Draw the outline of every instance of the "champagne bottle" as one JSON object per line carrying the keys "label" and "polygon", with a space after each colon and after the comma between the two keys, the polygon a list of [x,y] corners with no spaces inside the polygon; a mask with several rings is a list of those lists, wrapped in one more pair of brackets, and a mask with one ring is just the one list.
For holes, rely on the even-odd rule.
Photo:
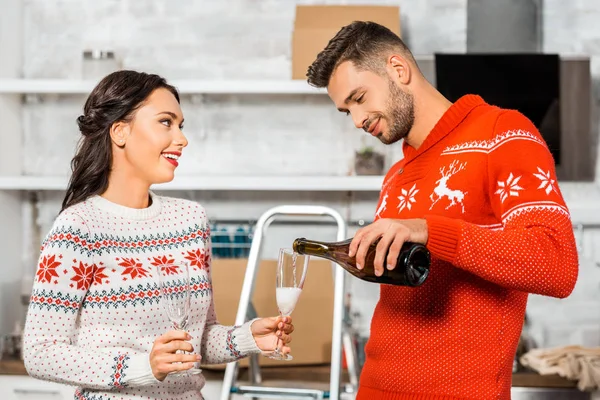
{"label": "champagne bottle", "polygon": [[401,250],[395,268],[391,270],[386,269],[387,253],[384,259],[384,273],[380,276],[375,276],[374,262],[378,240],[370,246],[365,257],[365,265],[359,270],[356,266],[356,259],[348,255],[351,239],[338,242],[322,242],[310,240],[303,238],[297,238],[293,243],[293,250],[299,254],[321,257],[333,261],[357,278],[374,283],[416,287],[423,284],[429,274],[430,260],[430,254],[426,247],[421,244],[405,242]]}

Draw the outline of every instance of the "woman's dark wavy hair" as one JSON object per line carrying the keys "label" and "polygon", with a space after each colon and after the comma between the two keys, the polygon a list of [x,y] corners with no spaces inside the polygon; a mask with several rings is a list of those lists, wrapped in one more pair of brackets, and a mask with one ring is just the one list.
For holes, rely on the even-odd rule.
{"label": "woman's dark wavy hair", "polygon": [[81,202],[94,195],[101,194],[106,191],[112,164],[112,146],[110,130],[114,123],[122,121],[128,122],[133,120],[135,113],[143,104],[153,91],[160,88],[164,88],[170,91],[180,103],[179,93],[176,88],[168,84],[163,77],[153,74],[127,70],[121,70],[112,73],[102,79],[89,95],[84,106],[83,114],[76,119],[82,136],[79,143],[77,151],[71,162],[72,173],[62,205],[61,212],[71,206]]}

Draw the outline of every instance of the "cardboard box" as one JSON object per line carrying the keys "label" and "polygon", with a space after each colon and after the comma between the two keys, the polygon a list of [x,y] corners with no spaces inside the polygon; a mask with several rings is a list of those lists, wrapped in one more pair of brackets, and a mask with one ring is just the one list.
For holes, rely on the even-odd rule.
{"label": "cardboard box", "polygon": [[[261,355],[259,357],[259,365],[263,366],[272,365],[279,366],[317,364],[329,364],[331,359],[331,341],[332,331],[334,286],[331,262],[318,259],[310,259],[304,288],[297,305],[292,314],[293,323],[295,328],[291,345],[293,360],[289,361],[272,360]],[[218,320],[222,325],[234,325],[248,259],[214,259],[211,268],[215,306]],[[258,268],[253,297],[253,304],[257,311],[259,317],[279,316],[275,295],[276,285],[276,260],[262,260]],[[209,369],[222,369],[225,365],[202,367]],[[242,367],[248,366],[248,359],[244,359],[239,362]]]}
{"label": "cardboard box", "polygon": [[400,10],[398,6],[361,6],[297,5],[292,42],[292,79],[300,79],[305,80],[308,67],[312,64],[319,52],[323,50],[329,42],[342,27],[356,21],[370,21],[378,23],[388,28],[399,36],[401,35],[400,16]]}

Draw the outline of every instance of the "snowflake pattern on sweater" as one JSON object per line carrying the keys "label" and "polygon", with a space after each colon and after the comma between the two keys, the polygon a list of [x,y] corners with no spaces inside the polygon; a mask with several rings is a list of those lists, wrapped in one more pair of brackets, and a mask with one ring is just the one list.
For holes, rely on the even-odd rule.
{"label": "snowflake pattern on sweater", "polygon": [[154,378],[149,361],[149,355],[155,339],[173,329],[160,302],[157,267],[175,261],[189,262],[192,294],[191,314],[188,329],[195,352],[202,354],[202,364],[219,364],[233,361],[259,351],[250,331],[250,322],[236,327],[218,325],[213,302],[210,269],[210,233],[204,208],[191,201],[158,196],[151,192],[152,204],[146,209],[132,209],[117,205],[99,196],[93,197],[62,212],[43,242],[24,333],[24,358],[28,373],[33,377],[76,386],[75,399],[202,399],[200,391],[205,382],[202,374],[185,377],[167,377],[162,383]]}

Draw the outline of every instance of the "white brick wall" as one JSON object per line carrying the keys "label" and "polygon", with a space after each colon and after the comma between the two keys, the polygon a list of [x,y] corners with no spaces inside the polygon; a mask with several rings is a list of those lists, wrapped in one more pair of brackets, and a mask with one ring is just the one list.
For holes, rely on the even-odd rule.
{"label": "white brick wall", "polygon": [[[359,1],[193,0],[166,1],[106,0],[25,0],[25,42],[23,72],[26,77],[79,78],[81,74],[81,51],[88,47],[115,50],[123,61],[123,67],[164,74],[167,78],[286,79],[290,77],[290,46],[295,4],[365,4]],[[355,130],[350,120],[337,112],[326,97],[304,96],[208,96],[184,99],[186,130],[190,144],[179,173],[216,175],[237,174],[316,174],[345,175],[351,170],[353,150],[370,143],[387,153],[387,166],[402,156],[398,146],[385,149],[374,140]],[[540,345],[551,346],[572,343],[600,346],[600,270],[588,257],[600,262],[600,251],[592,254],[600,239],[598,231],[588,231],[584,234],[586,258],[582,258],[581,278],[573,296],[564,302],[533,295],[529,308],[533,332]],[[27,103],[24,115],[24,142],[26,150],[23,165],[25,173],[54,175],[66,172],[77,136],[75,118],[80,114],[84,98],[77,97],[46,98],[40,103]],[[438,51],[461,52],[466,49],[466,0],[401,1],[403,35],[416,54],[425,55]],[[544,51],[593,56],[594,76],[600,77],[600,4],[595,0],[576,1],[546,0],[544,11]],[[320,194],[315,197],[303,194],[217,193],[181,193],[182,196],[198,198],[214,217],[255,218],[270,206],[283,203],[316,202],[333,206],[352,218],[371,218],[376,200],[373,195],[361,195],[349,200],[342,194]],[[362,313],[361,330],[366,334],[373,305],[378,295],[376,286],[354,281],[355,294],[364,294],[368,298],[354,303]],[[56,212],[60,194],[43,194],[41,222],[45,233]],[[395,1],[380,1],[379,4],[399,4]],[[289,231],[285,234],[292,238],[297,233]],[[280,245],[273,242],[271,250]]]}
{"label": "white brick wall", "polygon": [[[25,41],[24,76],[34,78],[80,78],[82,73],[81,51],[87,47],[115,50],[124,67],[159,73],[169,78],[234,79],[288,79],[291,75],[291,37],[296,3],[314,3],[309,1],[180,1],[176,2],[150,1],[141,6],[136,1],[48,1],[30,0],[25,2]],[[230,174],[235,173],[260,174],[324,174],[345,175],[351,171],[353,150],[370,144],[388,155],[388,165],[402,156],[399,148],[386,149],[375,139],[357,133],[350,120],[337,112],[326,97],[302,96],[196,96],[193,105],[187,97],[184,104],[192,157],[183,160],[180,173]],[[30,151],[24,164],[27,174],[50,174],[66,171],[76,133],[74,120],[80,111],[84,98],[73,98],[27,105],[25,140],[27,147],[39,151]],[[402,23],[406,38],[416,54],[430,54],[436,51],[465,51],[466,0],[423,2],[413,0],[402,5]],[[329,4],[362,4],[362,1],[328,1]],[[318,140],[322,153],[309,143]]]}

